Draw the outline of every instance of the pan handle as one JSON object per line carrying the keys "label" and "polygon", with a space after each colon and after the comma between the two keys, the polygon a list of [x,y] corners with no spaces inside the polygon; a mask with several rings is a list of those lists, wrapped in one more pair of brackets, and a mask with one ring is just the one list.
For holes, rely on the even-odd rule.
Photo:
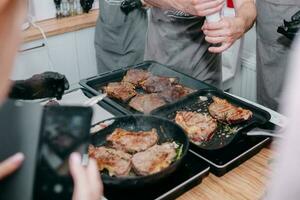
{"label": "pan handle", "polygon": [[275,134],[275,132],[271,132],[259,131],[251,131],[247,133],[247,136],[267,136],[279,138],[283,138],[284,137],[280,134]]}

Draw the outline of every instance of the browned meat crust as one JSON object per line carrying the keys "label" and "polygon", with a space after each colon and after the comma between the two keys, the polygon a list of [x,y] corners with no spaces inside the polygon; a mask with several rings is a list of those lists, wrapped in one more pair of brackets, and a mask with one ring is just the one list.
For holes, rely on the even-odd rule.
{"label": "browned meat crust", "polygon": [[204,141],[208,141],[216,130],[217,128],[217,121],[210,116],[195,112],[191,112],[182,111],[178,112],[175,118],[176,123],[182,127],[187,133],[188,136],[191,141],[195,143],[199,143]]}
{"label": "browned meat crust", "polygon": [[125,76],[124,76],[122,81],[124,82],[128,82],[134,84],[132,85],[138,86],[142,83],[141,82],[145,81],[151,74],[151,73],[145,70],[137,69],[131,69],[129,70],[128,70]]}
{"label": "browned meat crust", "polygon": [[243,122],[248,120],[252,117],[253,113],[249,110],[241,108],[242,107],[237,107],[228,102],[227,100],[216,97],[213,97],[213,101],[214,101],[208,108],[209,112],[211,115],[211,116],[220,121],[223,122],[230,124],[235,124]]}
{"label": "browned meat crust", "polygon": [[184,97],[193,92],[194,92],[194,90],[187,87],[185,87],[181,85],[177,84],[170,87],[158,94],[162,97],[168,102],[173,102],[178,100]]}
{"label": "browned meat crust", "polygon": [[153,174],[159,172],[168,167],[169,167],[174,160],[176,156],[176,149],[173,143],[165,143],[161,145],[156,145],[143,152],[138,153],[133,156],[132,159],[133,168],[135,172],[139,175],[143,175],[144,176]]}
{"label": "browned meat crust", "polygon": [[143,82],[141,84],[142,88],[147,92],[150,93],[154,93],[161,92],[169,88],[174,84],[178,83],[178,79],[176,78],[165,77],[155,76],[151,76]]}
{"label": "browned meat crust", "polygon": [[117,128],[112,134],[107,137],[107,141],[111,143],[112,143],[113,147],[119,150],[121,150],[130,153],[134,153],[142,151],[144,151],[152,146],[156,144],[159,138],[158,137],[157,130],[155,129],[150,130],[152,131],[139,131],[137,132],[129,131],[119,128]]}
{"label": "browned meat crust", "polygon": [[124,82],[112,82],[114,83],[109,83],[105,88],[104,86],[104,91],[109,97],[118,99],[125,102],[126,101],[127,101],[136,95],[138,93],[136,93],[134,85],[130,84],[132,83]]}
{"label": "browned meat crust", "polygon": [[105,169],[109,170],[108,171],[110,176],[118,176],[116,177],[128,176],[129,173],[131,169],[131,155],[118,150],[113,149],[105,147],[95,147],[91,145],[90,144],[89,151],[89,156],[97,161],[99,171],[103,171]]}
{"label": "browned meat crust", "polygon": [[163,98],[162,98],[157,94],[146,94],[140,95],[140,94],[133,98],[132,98],[130,102],[129,103],[130,107],[131,107],[138,111],[143,113],[148,114],[155,109],[162,106],[166,104],[166,103]]}

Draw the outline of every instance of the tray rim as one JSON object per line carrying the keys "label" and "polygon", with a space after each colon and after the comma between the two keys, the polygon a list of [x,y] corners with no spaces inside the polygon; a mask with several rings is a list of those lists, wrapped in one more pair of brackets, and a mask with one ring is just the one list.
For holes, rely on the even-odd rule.
{"label": "tray rim", "polygon": [[214,166],[215,167],[219,170],[225,169],[226,168],[230,165],[237,161],[246,155],[259,148],[263,145],[272,140],[270,139],[272,138],[268,137],[267,138],[257,144],[243,153],[229,161],[223,165],[219,165],[202,156],[198,153],[190,149],[190,151],[194,153],[197,156],[206,162],[210,165]]}

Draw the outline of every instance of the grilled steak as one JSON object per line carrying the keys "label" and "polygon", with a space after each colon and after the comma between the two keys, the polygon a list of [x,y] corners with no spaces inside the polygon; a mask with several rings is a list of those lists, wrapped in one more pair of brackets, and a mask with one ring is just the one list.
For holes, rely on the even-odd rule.
{"label": "grilled steak", "polygon": [[253,113],[249,110],[244,109],[240,107],[237,107],[228,102],[227,100],[216,97],[213,97],[213,101],[214,101],[208,108],[210,114],[216,119],[222,122],[224,122],[230,124],[235,124],[243,122],[248,120],[252,117]]}
{"label": "grilled steak", "polygon": [[115,176],[119,177],[128,175],[131,169],[131,155],[118,150],[113,149],[105,147],[94,147],[90,145],[89,150],[89,156],[97,161],[99,171],[103,171],[105,169],[109,170],[108,171],[110,176]]}
{"label": "grilled steak", "polygon": [[136,97],[132,98],[130,102],[129,103],[130,107],[134,108],[134,109],[143,113],[148,114],[155,109],[162,106],[166,104],[166,103],[163,98],[162,98],[157,94],[142,94],[144,95],[138,94]]}
{"label": "grilled steak", "polygon": [[184,97],[193,92],[195,91],[191,89],[183,86],[179,84],[178,84],[170,87],[158,94],[162,97],[168,102],[173,102],[178,100]]}
{"label": "grilled steak", "polygon": [[132,162],[134,171],[139,175],[150,175],[159,172],[168,167],[169,167],[174,160],[176,156],[176,149],[173,143],[165,143],[161,145],[156,145],[143,152],[140,152],[136,154],[132,157]]}
{"label": "grilled steak", "polygon": [[142,88],[147,92],[150,93],[154,93],[161,92],[165,90],[178,82],[178,79],[176,78],[165,77],[155,76],[150,76],[150,77],[145,80],[145,81],[141,83]]}
{"label": "grilled steak", "polygon": [[111,143],[112,143],[113,147],[119,150],[122,150],[129,153],[134,153],[146,150],[157,143],[158,139],[159,139],[157,133],[156,129],[152,129],[151,131],[141,131],[137,132],[129,131],[119,128],[117,128],[112,134],[107,137],[107,141]]}
{"label": "grilled steak", "polygon": [[175,118],[176,123],[182,127],[187,133],[190,140],[195,143],[199,143],[204,141],[208,141],[216,130],[217,128],[217,121],[210,116],[195,112],[191,112],[182,111],[178,112]]}
{"label": "grilled steak", "polygon": [[130,71],[129,69],[123,79],[123,82],[127,82],[131,83],[136,86],[139,86],[141,82],[145,81],[151,74],[151,73],[145,70],[137,69],[130,69]]}
{"label": "grilled steak", "polygon": [[114,83],[110,83],[105,87],[104,88],[105,94],[106,92],[109,97],[118,99],[122,101],[127,101],[136,95],[138,93],[136,93],[134,85],[130,84],[132,83],[124,82],[112,82]]}

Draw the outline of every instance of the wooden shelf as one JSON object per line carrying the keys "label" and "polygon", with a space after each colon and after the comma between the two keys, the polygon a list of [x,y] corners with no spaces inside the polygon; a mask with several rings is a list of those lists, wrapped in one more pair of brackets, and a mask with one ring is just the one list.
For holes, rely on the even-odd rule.
{"label": "wooden shelf", "polygon": [[[95,25],[98,17],[99,10],[94,10],[89,13],[76,16],[59,19],[55,18],[37,22],[35,23],[38,25],[44,30],[47,37],[53,36],[69,32],[77,31],[83,29],[96,26]],[[42,36],[40,32],[37,28],[31,26],[30,28],[23,32],[23,42],[28,42],[40,39],[42,38]]]}

